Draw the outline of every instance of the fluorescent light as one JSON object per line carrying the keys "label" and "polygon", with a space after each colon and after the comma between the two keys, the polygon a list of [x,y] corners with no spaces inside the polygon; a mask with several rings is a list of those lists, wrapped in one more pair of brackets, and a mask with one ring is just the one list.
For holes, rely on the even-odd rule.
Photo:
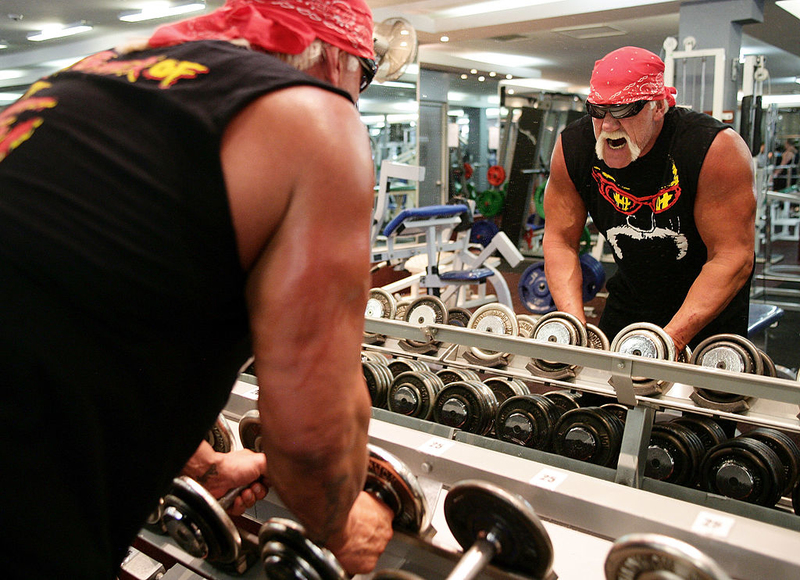
{"label": "fluorescent light", "polygon": [[0,70],[0,80],[8,80],[22,77],[26,75],[25,71],[14,69],[7,69],[3,70]]}
{"label": "fluorescent light", "polygon": [[776,5],[785,10],[800,20],[800,0],[777,0]]}
{"label": "fluorescent light", "polygon": [[32,33],[28,34],[27,40],[37,42],[66,37],[90,31],[93,27],[85,22],[82,22],[70,25],[56,24],[44,26],[40,32]]}
{"label": "fluorescent light", "polygon": [[453,17],[471,16],[513,9],[523,8],[552,2],[552,0],[493,0],[474,4],[441,10],[434,13],[433,17]]}
{"label": "fluorescent light", "polygon": [[14,102],[22,97],[23,93],[5,92],[0,92],[0,104],[9,104]]}
{"label": "fluorescent light", "polygon": [[119,20],[127,22],[138,22],[181,15],[193,12],[204,10],[207,6],[203,3],[192,3],[175,6],[167,2],[156,2],[139,11],[131,13],[127,12],[119,15]]}
{"label": "fluorescent light", "polygon": [[8,46],[9,46],[7,42],[3,40],[0,40],[0,50],[8,48]]}

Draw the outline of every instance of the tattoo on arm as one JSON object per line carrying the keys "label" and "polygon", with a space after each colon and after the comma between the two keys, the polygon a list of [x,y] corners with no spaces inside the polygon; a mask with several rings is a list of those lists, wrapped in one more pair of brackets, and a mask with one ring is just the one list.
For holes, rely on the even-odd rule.
{"label": "tattoo on arm", "polygon": [[203,473],[196,479],[202,486],[210,480],[214,476],[218,475],[218,472],[216,464],[213,464]]}

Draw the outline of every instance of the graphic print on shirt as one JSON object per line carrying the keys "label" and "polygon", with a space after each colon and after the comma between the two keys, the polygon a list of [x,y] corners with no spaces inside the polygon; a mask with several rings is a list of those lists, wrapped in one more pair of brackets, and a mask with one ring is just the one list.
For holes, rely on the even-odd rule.
{"label": "graphic print on shirt", "polygon": [[[115,60],[119,55],[114,51],[105,51],[86,58],[69,67],[64,71],[79,71],[99,75],[124,77],[131,83],[144,79],[158,82],[159,89],[168,89],[183,79],[192,79],[209,72],[208,67],[198,63],[157,56],[139,60]],[[58,99],[51,96],[35,96],[39,91],[50,88],[53,84],[46,79],[34,83],[22,97],[0,113],[0,163],[15,149],[31,138],[36,130],[46,121],[39,113],[57,107]]]}
{"label": "graphic print on shirt", "polygon": [[655,194],[644,196],[637,196],[628,188],[619,183],[609,174],[594,166],[591,173],[601,195],[617,212],[626,216],[624,225],[610,227],[605,234],[618,260],[623,258],[623,243],[626,239],[635,241],[650,240],[670,241],[675,247],[675,259],[679,260],[686,256],[688,249],[688,239],[681,231],[679,218],[665,219],[656,217],[675,205],[681,195],[680,179],[674,162],[671,158],[671,177],[668,183],[661,186]]}

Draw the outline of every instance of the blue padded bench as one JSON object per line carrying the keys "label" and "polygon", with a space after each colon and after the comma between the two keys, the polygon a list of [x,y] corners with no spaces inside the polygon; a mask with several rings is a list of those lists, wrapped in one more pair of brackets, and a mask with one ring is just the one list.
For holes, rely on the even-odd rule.
{"label": "blue padded bench", "polygon": [[784,314],[784,310],[778,306],[762,303],[752,303],[749,305],[748,328],[748,339],[776,323]]}

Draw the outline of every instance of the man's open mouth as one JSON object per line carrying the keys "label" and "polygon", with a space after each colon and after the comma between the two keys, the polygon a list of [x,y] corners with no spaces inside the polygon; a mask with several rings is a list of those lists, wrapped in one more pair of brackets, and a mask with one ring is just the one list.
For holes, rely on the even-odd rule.
{"label": "man's open mouth", "polygon": [[626,145],[627,141],[625,138],[620,138],[616,139],[607,139],[608,146],[612,149],[621,149]]}

